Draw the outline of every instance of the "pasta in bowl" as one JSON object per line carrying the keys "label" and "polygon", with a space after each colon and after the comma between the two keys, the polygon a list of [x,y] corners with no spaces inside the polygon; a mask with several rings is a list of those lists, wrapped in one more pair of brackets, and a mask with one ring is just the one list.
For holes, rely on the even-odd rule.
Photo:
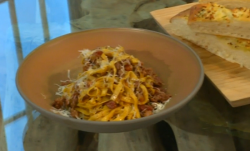
{"label": "pasta in bowl", "polygon": [[90,50],[86,49],[81,51],[83,68],[83,72],[79,73],[75,80],[69,79],[61,83],[56,94],[61,97],[56,98],[53,104],[54,109],[52,110],[56,113],[61,113],[61,115],[68,116],[79,119],[84,119],[94,121],[115,121],[130,120],[151,115],[157,112],[163,108],[170,98],[163,86],[163,84],[157,75],[150,69],[145,68],[140,60],[131,55],[130,55],[125,52],[123,47],[119,46],[114,48],[108,46],[106,47],[101,47],[94,50]]}
{"label": "pasta in bowl", "polygon": [[[44,116],[65,126],[84,131],[104,133],[111,132],[123,132],[145,127],[165,119],[170,115],[185,105],[198,91],[203,81],[204,75],[202,64],[196,53],[190,48],[172,37],[159,33],[151,31],[139,29],[121,28],[105,28],[78,32],[65,35],[54,39],[45,43],[37,48],[27,56],[20,66],[16,76],[16,84],[19,92],[27,103]],[[77,52],[86,48],[90,50]],[[149,66],[152,70],[144,68]],[[166,101],[170,96],[171,95],[170,101]],[[168,89],[166,94],[164,88]]]}

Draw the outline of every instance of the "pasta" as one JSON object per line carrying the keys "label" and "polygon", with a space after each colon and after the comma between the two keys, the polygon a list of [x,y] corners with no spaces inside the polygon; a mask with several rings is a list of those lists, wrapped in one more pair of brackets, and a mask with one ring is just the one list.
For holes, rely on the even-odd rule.
{"label": "pasta", "polygon": [[56,111],[54,112],[63,111],[65,116],[65,111],[68,111],[68,115],[75,118],[96,121],[117,121],[130,120],[152,115],[157,109],[159,105],[165,106],[164,105],[170,97],[165,91],[162,83],[159,79],[153,72],[151,69],[146,69],[141,61],[133,56],[125,53],[124,48],[120,46],[113,48],[108,46],[106,47],[101,47],[94,50],[88,50],[88,49],[80,51],[82,58],[83,72],[79,73],[75,80],[70,79],[62,82],[56,93],[59,97],[54,101],[52,105]]}

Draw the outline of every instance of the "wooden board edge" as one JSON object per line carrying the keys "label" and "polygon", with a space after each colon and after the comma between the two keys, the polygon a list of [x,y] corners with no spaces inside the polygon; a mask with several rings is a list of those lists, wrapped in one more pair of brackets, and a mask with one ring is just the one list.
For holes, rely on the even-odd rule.
{"label": "wooden board edge", "polygon": [[227,100],[232,107],[240,107],[245,105],[249,105],[250,103],[250,98],[244,98],[246,99],[235,100],[231,101],[233,100]]}
{"label": "wooden board edge", "polygon": [[[219,87],[215,84],[211,78],[208,77],[210,76],[207,76],[205,69],[204,72],[205,73],[207,77],[216,89],[225,99],[232,107],[239,107],[245,105],[249,105],[250,103],[250,98],[246,98],[242,97],[237,100],[233,100],[228,98]],[[195,49],[186,42],[184,42],[188,40],[184,40],[180,37],[175,35],[169,34],[170,36],[175,38],[179,40],[189,47],[193,49],[197,54],[199,56]],[[199,46],[195,44],[192,45],[196,45],[194,46],[199,47],[200,49],[204,49]],[[218,56],[216,56],[216,55],[212,53],[210,54],[216,57],[220,57]],[[163,30],[166,32],[168,31]],[[209,51],[208,53],[210,53]]]}
{"label": "wooden board edge", "polygon": [[[187,9],[194,5],[198,4],[197,2],[195,3],[193,3],[181,5],[167,8],[157,10],[150,12],[150,13],[157,23],[164,31],[166,33],[168,33],[166,29],[163,27],[167,25],[167,24],[165,25],[161,24],[159,17],[158,19],[159,13],[164,13],[168,8],[168,11],[171,11],[171,9],[176,9],[180,8],[183,9]],[[224,94],[212,81],[213,80],[208,77],[214,85],[216,88],[223,96],[232,107],[237,107],[250,104],[250,98],[240,98],[237,100],[232,100],[230,99],[226,96]],[[190,47],[195,51],[196,51],[195,48],[194,48],[186,43],[180,38],[177,37],[177,36],[169,34],[171,36],[181,41]],[[180,11],[175,14],[177,14],[182,11]],[[174,17],[174,14],[173,15]]]}
{"label": "wooden board edge", "polygon": [[172,14],[172,17],[176,15],[182,11],[175,11],[179,9],[184,10],[188,9],[197,4],[198,4],[198,2],[194,2],[194,3],[185,4],[171,7],[161,9],[155,10],[150,12],[151,16],[157,21],[158,21],[157,19],[159,15],[158,14],[164,13],[166,9],[169,11],[173,10],[175,13]]}
{"label": "wooden board edge", "polygon": [[158,16],[156,14],[160,12],[162,12],[166,10],[166,9],[170,10],[173,9],[174,10],[178,8],[184,9],[182,8],[186,9],[199,3],[197,2],[192,2],[194,3],[190,3],[176,6],[166,8],[155,10],[150,12],[151,15],[155,15]]}

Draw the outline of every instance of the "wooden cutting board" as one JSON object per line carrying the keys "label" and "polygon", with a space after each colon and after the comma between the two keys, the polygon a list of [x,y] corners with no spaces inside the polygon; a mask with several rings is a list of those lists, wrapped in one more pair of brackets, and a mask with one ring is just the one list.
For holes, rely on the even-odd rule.
{"label": "wooden cutting board", "polygon": [[[250,70],[245,68],[241,68],[238,64],[229,62],[213,54],[198,46],[187,41],[177,37],[196,51],[196,52],[200,57],[203,63],[204,69],[207,76],[215,85],[218,89],[225,97],[232,107],[236,107],[245,105],[250,104]],[[151,12],[151,14],[160,26],[167,32],[167,31],[164,27],[170,23],[170,18],[174,16],[180,12],[189,8],[197,3],[188,4],[167,8],[154,11]]]}

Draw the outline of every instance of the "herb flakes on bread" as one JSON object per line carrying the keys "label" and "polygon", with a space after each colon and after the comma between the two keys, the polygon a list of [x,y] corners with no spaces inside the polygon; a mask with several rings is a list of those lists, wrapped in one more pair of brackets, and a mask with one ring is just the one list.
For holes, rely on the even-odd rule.
{"label": "herb flakes on bread", "polygon": [[240,38],[250,39],[250,9],[242,7],[239,8],[229,9],[219,4],[210,2],[211,3],[202,4],[198,4],[194,6],[190,9],[190,12],[188,20],[188,24],[193,31],[200,33],[214,34],[217,35],[228,36]]}
{"label": "herb flakes on bread", "polygon": [[190,14],[191,9],[189,9],[182,12],[171,18],[170,23],[170,24],[166,26],[167,31],[172,35],[175,35],[187,40],[207,50],[212,53],[217,55],[227,60],[228,61],[237,63],[249,69],[250,69],[250,40],[234,37],[225,36],[221,36],[214,34],[209,34],[199,33],[194,30],[191,27],[188,23],[190,18]]}
{"label": "herb flakes on bread", "polygon": [[205,4],[204,3],[212,2],[222,5],[227,8],[232,9],[242,7],[250,8],[250,0],[199,0],[199,3]]}

